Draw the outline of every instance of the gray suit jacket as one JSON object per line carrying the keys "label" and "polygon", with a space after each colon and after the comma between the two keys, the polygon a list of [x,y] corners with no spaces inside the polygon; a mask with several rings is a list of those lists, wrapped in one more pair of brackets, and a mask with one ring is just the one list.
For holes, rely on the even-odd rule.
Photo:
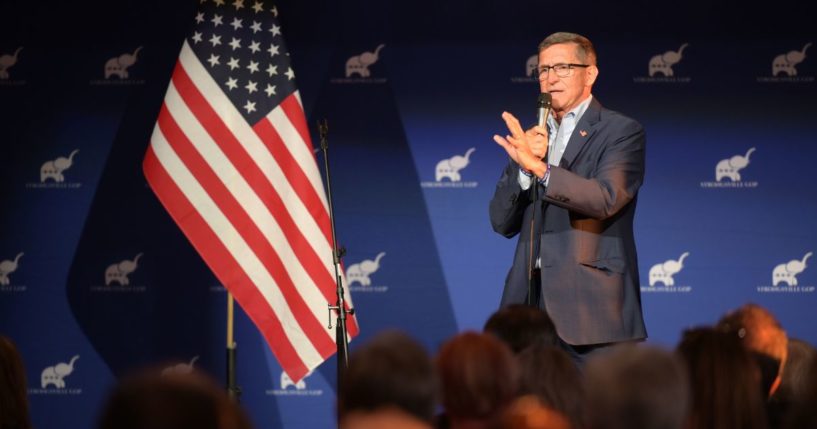
{"label": "gray suit jacket", "polygon": [[534,184],[539,194],[533,203],[528,191],[523,191],[518,182],[519,166],[511,161],[502,173],[489,207],[490,220],[495,231],[509,238],[520,234],[512,266],[506,280],[501,306],[525,302],[528,290],[528,268],[530,263],[531,221],[533,217],[534,252],[541,258],[541,307],[550,315],[561,338],[571,345],[585,345],[642,339],[646,337],[641,308],[640,289],[633,225],[638,190],[644,180],[645,132],[639,123],[616,112],[603,108],[594,98],[577,125],[570,138],[559,166],[552,167],[547,188]]}

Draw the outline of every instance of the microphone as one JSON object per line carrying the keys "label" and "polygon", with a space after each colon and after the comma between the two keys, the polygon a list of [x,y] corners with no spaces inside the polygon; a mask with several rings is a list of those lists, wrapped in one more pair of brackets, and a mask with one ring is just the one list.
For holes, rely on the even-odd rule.
{"label": "microphone", "polygon": [[546,124],[547,117],[550,111],[552,102],[552,96],[548,93],[544,92],[540,93],[537,102],[537,124],[543,128]]}

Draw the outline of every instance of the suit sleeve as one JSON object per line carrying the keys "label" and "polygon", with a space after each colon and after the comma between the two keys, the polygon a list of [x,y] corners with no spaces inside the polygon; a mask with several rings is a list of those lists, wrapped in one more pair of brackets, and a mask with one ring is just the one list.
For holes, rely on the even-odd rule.
{"label": "suit sleeve", "polygon": [[495,193],[489,204],[489,216],[494,231],[508,238],[518,234],[521,229],[523,215],[525,208],[529,202],[527,196],[527,192],[523,191],[519,183],[518,177],[519,173],[519,165],[510,160],[508,165],[504,170],[496,186]]}
{"label": "suit sleeve", "polygon": [[635,121],[627,122],[617,137],[611,138],[602,150],[596,166],[590,177],[583,177],[560,167],[552,167],[544,198],[550,203],[595,219],[603,220],[615,215],[634,198],[643,181],[646,137],[643,127]]}

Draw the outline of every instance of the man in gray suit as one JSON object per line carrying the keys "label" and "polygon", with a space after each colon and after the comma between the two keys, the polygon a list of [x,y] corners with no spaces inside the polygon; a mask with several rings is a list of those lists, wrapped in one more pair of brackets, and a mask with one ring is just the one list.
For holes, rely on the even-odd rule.
{"label": "man in gray suit", "polygon": [[638,190],[644,178],[645,133],[639,122],[604,108],[590,93],[598,74],[595,49],[587,38],[573,33],[553,33],[539,45],[538,75],[541,91],[552,95],[552,108],[545,127],[537,126],[525,131],[515,117],[506,111],[502,115],[510,134],[504,137],[495,134],[494,139],[509,155],[510,161],[501,176],[490,204],[490,220],[495,231],[509,238],[520,234],[513,264],[506,281],[501,306],[526,302],[543,308],[552,318],[563,346],[579,363],[590,353],[616,343],[641,340],[646,337],[641,308],[639,277],[633,227]]}

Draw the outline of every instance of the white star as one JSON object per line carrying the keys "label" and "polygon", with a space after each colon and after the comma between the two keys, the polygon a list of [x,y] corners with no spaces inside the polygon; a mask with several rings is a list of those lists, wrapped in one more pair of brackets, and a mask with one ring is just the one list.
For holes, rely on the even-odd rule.
{"label": "white star", "polygon": [[261,23],[259,22],[253,21],[253,25],[251,26],[251,30],[252,28],[254,34],[261,30]]}
{"label": "white star", "polygon": [[275,18],[276,16],[277,18],[278,14],[277,6],[273,6],[272,10],[271,8],[271,12]]}
{"label": "white star", "polygon": [[237,84],[237,80],[231,77],[230,77],[226,83],[226,86],[228,86],[230,90],[234,89],[238,86]]}
{"label": "white star", "polygon": [[266,89],[264,90],[267,94],[269,98],[270,97],[275,94],[276,94],[276,86],[267,84]]}
{"label": "white star", "polygon": [[222,37],[217,35],[213,34],[209,41],[213,46],[214,47],[221,44],[220,38]]}
{"label": "white star", "polygon": [[216,27],[223,24],[222,20],[222,16],[216,14],[214,17],[211,21],[214,25]]}
{"label": "white star", "polygon": [[218,6],[223,6],[224,4],[224,0],[215,0],[215,4]]}
{"label": "white star", "polygon": [[277,25],[273,25],[270,29],[269,31],[271,32],[273,36],[281,34],[280,29],[281,28]]}
{"label": "white star", "polygon": [[277,66],[270,64],[267,68],[266,70],[268,73],[270,77],[271,77],[278,74],[277,70]]}
{"label": "white star", "polygon": [[233,3],[233,5],[236,9],[237,10],[244,8],[244,0],[235,0]]}
{"label": "white star", "polygon": [[234,38],[232,38],[232,40],[229,44],[232,48],[233,51],[240,48],[241,47],[240,43],[240,39]]}
{"label": "white star", "polygon": [[272,44],[268,50],[267,50],[270,54],[271,57],[273,57],[278,54],[279,54],[279,48],[277,45],[273,44]]}
{"label": "white star", "polygon": [[199,12],[195,18],[196,22],[200,24],[201,23],[205,20],[204,18],[204,14],[203,12]]}
{"label": "white star", "polygon": [[253,53],[254,54],[259,51],[260,51],[260,45],[258,42],[254,41],[253,41],[249,47],[249,48]]}
{"label": "white star", "polygon": [[255,103],[248,100],[246,104],[242,107],[246,110],[248,114],[255,111],[256,110],[255,105]]}
{"label": "white star", "polygon": [[213,54],[212,53],[210,57],[207,61],[210,63],[211,67],[215,67],[215,66],[220,64],[219,60],[219,56],[217,56]]}
{"label": "white star", "polygon": [[263,7],[261,3],[259,2],[255,2],[252,8],[254,9],[255,13],[259,13],[263,11]]}
{"label": "white star", "polygon": [[239,63],[238,59],[231,57],[229,63],[228,61],[228,65],[232,71],[234,69],[239,67]]}
{"label": "white star", "polygon": [[236,30],[236,31],[241,28],[243,28],[242,21],[241,19],[236,18],[235,17],[230,25]]}
{"label": "white star", "polygon": [[258,66],[259,64],[257,62],[251,61],[247,68],[249,71],[250,69],[250,73],[258,72],[259,70]]}
{"label": "white star", "polygon": [[289,79],[290,80],[294,79],[294,73],[290,66],[285,74]]}
{"label": "white star", "polygon": [[198,43],[202,41],[202,35],[200,32],[196,31],[192,37],[192,41],[193,39],[195,43]]}
{"label": "white star", "polygon": [[257,91],[257,83],[254,82],[250,80],[246,86],[245,87],[249,92],[251,94]]}

